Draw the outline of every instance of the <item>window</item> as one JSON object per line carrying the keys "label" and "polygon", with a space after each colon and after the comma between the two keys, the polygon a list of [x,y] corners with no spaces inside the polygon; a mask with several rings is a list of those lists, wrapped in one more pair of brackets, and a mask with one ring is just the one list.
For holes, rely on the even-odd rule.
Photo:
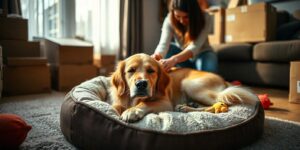
{"label": "window", "polygon": [[120,34],[119,24],[120,14],[120,0],[21,0],[22,10],[23,17],[29,19],[29,39],[33,39],[33,37],[43,37],[66,38],[72,38],[79,37],[94,44],[94,53],[97,57],[101,54],[115,54],[119,48]]}
{"label": "window", "polygon": [[94,46],[94,50],[96,57],[102,54],[115,54],[119,48],[120,44],[119,45],[120,39],[119,41],[120,33],[119,27],[120,11],[120,4],[119,0],[76,0],[76,35],[86,40],[91,42]]}
{"label": "window", "polygon": [[29,39],[31,39],[34,37],[57,37],[59,32],[58,25],[57,25],[59,21],[58,14],[58,6],[59,8],[58,0],[45,0],[41,1],[29,0],[21,0],[22,9],[22,13],[23,17],[28,19],[29,21],[28,28],[29,26]]}
{"label": "window", "polygon": [[[57,38],[64,37],[72,37],[75,33],[75,27],[73,31],[71,30],[67,30],[68,28],[72,28],[72,26],[75,26],[75,19],[71,19],[75,17],[75,2],[72,0],[21,0],[22,16],[28,19],[29,35],[29,39],[33,39],[33,37],[53,37]],[[67,8],[66,6],[74,6],[74,8],[70,7]],[[68,9],[74,10],[74,14],[73,12]],[[69,32],[74,32],[73,35]]]}
{"label": "window", "polygon": [[58,37],[59,35],[60,28],[59,25],[59,19],[60,21],[59,14],[59,5],[58,0],[47,0],[44,6],[45,20],[45,35],[51,37]]}

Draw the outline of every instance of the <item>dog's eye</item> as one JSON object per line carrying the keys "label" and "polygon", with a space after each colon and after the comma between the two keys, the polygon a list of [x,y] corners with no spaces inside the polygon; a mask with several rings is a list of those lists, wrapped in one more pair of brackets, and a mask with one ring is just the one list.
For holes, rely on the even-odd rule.
{"label": "dog's eye", "polygon": [[135,72],[135,68],[131,68],[126,72],[133,73]]}
{"label": "dog's eye", "polygon": [[149,73],[150,74],[156,72],[152,69],[147,69],[147,73]]}

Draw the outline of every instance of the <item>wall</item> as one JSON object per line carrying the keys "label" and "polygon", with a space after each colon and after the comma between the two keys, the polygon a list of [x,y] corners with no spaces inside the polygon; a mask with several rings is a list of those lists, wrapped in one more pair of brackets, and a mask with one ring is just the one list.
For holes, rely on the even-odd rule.
{"label": "wall", "polygon": [[152,54],[154,51],[159,41],[161,32],[161,26],[159,22],[159,4],[160,0],[143,0],[143,43],[143,51],[148,54]]}
{"label": "wall", "polygon": [[285,10],[287,11],[291,14],[293,14],[294,11],[298,9],[300,9],[300,1],[298,0],[292,0],[288,1],[279,1],[271,4],[273,5],[273,6],[277,8],[277,10]]}

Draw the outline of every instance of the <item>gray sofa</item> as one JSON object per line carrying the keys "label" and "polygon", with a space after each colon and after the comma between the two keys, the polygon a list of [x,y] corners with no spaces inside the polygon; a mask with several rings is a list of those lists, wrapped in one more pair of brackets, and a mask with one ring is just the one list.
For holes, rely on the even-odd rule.
{"label": "gray sofa", "polygon": [[287,88],[289,87],[289,83],[290,61],[300,60],[300,40],[290,40],[288,41],[279,41],[260,43],[254,45],[246,43],[232,44],[225,44],[217,45],[213,46],[214,51],[217,53],[219,61],[219,74],[229,81],[239,80],[243,84],[259,86],[270,87],[278,87]]}

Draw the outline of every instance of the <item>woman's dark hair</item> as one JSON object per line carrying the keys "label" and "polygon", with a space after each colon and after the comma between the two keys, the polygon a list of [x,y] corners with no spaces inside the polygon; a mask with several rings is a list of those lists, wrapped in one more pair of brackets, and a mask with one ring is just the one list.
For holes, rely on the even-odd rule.
{"label": "woman's dark hair", "polygon": [[[175,32],[181,37],[184,42],[185,46],[192,41],[196,39],[203,29],[205,24],[205,17],[203,12],[201,8],[200,8],[197,0],[171,0],[169,8],[169,10],[171,13],[171,22],[174,28],[175,28]],[[178,10],[188,13],[189,23],[188,27],[186,27],[179,22],[175,17],[174,14],[174,10]]]}

